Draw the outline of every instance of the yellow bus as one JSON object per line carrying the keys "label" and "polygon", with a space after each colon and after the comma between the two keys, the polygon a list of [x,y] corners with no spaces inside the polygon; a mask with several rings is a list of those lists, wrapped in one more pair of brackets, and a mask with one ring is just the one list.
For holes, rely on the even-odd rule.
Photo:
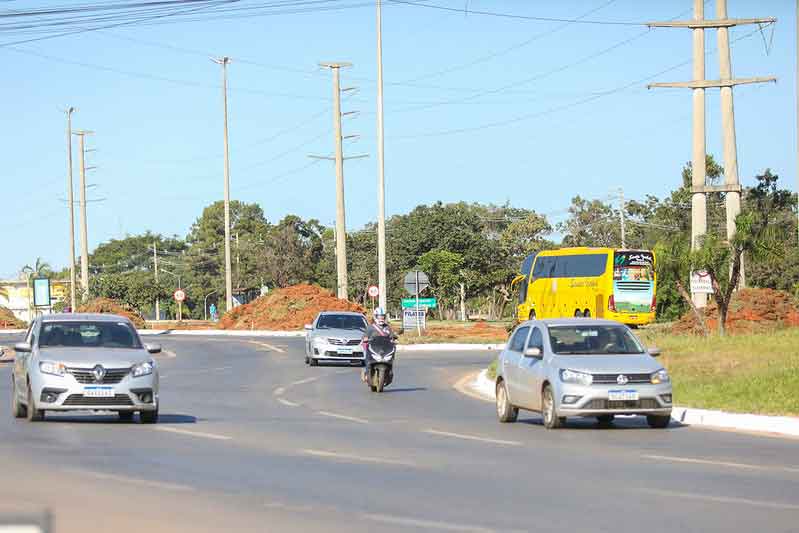
{"label": "yellow bus", "polygon": [[521,274],[514,280],[514,284],[520,284],[517,319],[521,321],[534,318],[593,317],[611,319],[632,326],[644,325],[654,321],[656,305],[656,287],[655,258],[652,251],[578,247],[544,251],[528,256],[522,264]]}

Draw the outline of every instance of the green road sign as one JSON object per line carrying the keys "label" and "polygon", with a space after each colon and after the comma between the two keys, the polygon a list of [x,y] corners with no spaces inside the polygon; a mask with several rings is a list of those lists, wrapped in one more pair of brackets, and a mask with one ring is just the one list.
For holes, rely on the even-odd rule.
{"label": "green road sign", "polygon": [[[418,303],[419,307],[430,308],[437,308],[437,298],[419,298]],[[406,298],[401,301],[402,308],[415,308],[417,304],[417,300],[414,298]]]}

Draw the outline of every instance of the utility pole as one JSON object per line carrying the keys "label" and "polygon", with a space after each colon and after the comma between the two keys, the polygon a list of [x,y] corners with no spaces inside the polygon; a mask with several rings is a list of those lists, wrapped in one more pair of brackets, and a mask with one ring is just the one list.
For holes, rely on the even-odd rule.
{"label": "utility pole", "polygon": [[[728,28],[739,25],[773,23],[777,20],[772,18],[727,19],[726,0],[717,0],[717,20],[704,19],[704,0],[694,0],[694,19],[689,21],[648,22],[649,27],[691,28],[693,32],[694,42],[694,79],[690,82],[651,83],[648,87],[689,88],[693,90],[694,110],[693,120],[692,193],[692,249],[697,248],[700,237],[707,232],[706,207],[706,194],[712,192],[726,193],[727,231],[728,240],[735,234],[735,217],[740,211],[740,200],[741,186],[738,177],[732,87],[736,85],[776,81],[775,77],[757,77],[732,79]],[[706,183],[705,98],[704,91],[708,88],[721,88],[722,121],[724,153],[725,184],[711,187]],[[705,80],[704,29],[718,28],[718,36],[720,63],[720,80]],[[708,301],[705,294],[692,294],[696,307],[705,307]],[[743,268],[740,279],[744,279]]]}
{"label": "utility pole", "polygon": [[385,204],[384,123],[383,94],[382,38],[382,0],[376,0],[377,16],[377,125],[378,184],[378,215],[377,224],[378,266],[379,306],[385,310],[387,305],[386,243],[385,212]]}
{"label": "utility pole", "polygon": [[76,108],[70,107],[65,110],[67,121],[67,129],[66,133],[67,141],[67,165],[68,169],[67,176],[67,190],[69,218],[69,228],[70,232],[69,249],[70,285],[70,311],[74,314],[76,303],[76,283],[75,260],[75,235],[74,212],[73,162],[72,161],[72,140],[71,117]]}
{"label": "utility pole", "polygon": [[[797,175],[796,179],[797,183],[797,203],[799,203],[799,0],[796,1],[796,37],[797,41],[796,52],[796,74],[795,78],[796,88],[796,101],[797,123],[797,130],[796,134],[797,140]],[[797,233],[798,245],[799,243],[799,204],[797,206]]]}
{"label": "utility pole", "polygon": [[239,233],[240,232],[236,232],[235,236],[236,246],[236,277],[237,281],[236,286],[240,289],[241,282],[240,261]]}
{"label": "utility pole", "polygon": [[[154,269],[155,283],[158,287],[158,266],[157,245],[157,241],[154,241],[153,246],[153,253]],[[160,299],[156,295],[155,308],[155,320],[158,321],[160,320]]]}
{"label": "utility pole", "polygon": [[88,268],[88,247],[86,201],[86,185],[85,174],[86,170],[85,161],[85,136],[94,133],[90,131],[81,130],[73,133],[79,137],[80,190],[80,208],[81,254],[81,277],[82,301],[85,302],[88,298],[89,285]]}
{"label": "utility pole", "polygon": [[225,56],[221,58],[214,58],[211,60],[222,66],[222,85],[224,116],[224,207],[225,241],[225,275],[226,297],[226,311],[231,311],[233,307],[232,290],[231,259],[230,210],[229,183],[230,185],[229,170],[229,152],[228,129],[227,79],[227,66],[230,62],[230,58]]}
{"label": "utility pole", "polygon": [[626,244],[625,211],[625,203],[623,187],[618,189],[619,199],[619,213],[620,223],[621,245],[622,250],[627,248]]}

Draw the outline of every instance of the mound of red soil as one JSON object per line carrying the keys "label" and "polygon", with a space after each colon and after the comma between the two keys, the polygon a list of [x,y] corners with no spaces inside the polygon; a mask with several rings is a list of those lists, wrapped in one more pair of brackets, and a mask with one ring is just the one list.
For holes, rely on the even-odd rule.
{"label": "mound of red soil", "polygon": [[317,286],[302,284],[275,290],[247,304],[239,306],[222,316],[220,323],[221,329],[290,331],[301,329],[312,322],[318,313],[324,311],[349,311],[365,313],[364,308],[355,303],[337,298],[332,292]]}
{"label": "mound of red soil", "polygon": [[[769,289],[742,289],[735,294],[729,308],[726,326],[727,333],[749,333],[766,331],[789,327],[799,327],[799,308],[795,299],[787,292]],[[693,313],[689,311],[672,328],[674,333],[680,333],[701,334],[701,329]],[[711,332],[717,331],[719,316],[718,309],[715,303],[711,303],[704,311],[705,322]]]}
{"label": "mound of red soil", "polygon": [[16,318],[10,310],[0,305],[0,329],[23,329],[27,327],[27,324],[20,320]]}
{"label": "mound of red soil", "polygon": [[76,311],[80,313],[101,313],[114,314],[126,317],[134,324],[137,329],[145,329],[146,325],[144,319],[135,309],[128,305],[106,298],[97,298],[77,307]]}

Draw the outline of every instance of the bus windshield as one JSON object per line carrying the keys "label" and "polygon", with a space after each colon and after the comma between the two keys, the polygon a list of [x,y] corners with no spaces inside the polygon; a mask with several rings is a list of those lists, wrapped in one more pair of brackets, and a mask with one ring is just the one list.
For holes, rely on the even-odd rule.
{"label": "bus windshield", "polygon": [[617,251],[614,255],[614,281],[643,281],[650,282],[654,281],[654,260],[651,252],[631,251]]}

